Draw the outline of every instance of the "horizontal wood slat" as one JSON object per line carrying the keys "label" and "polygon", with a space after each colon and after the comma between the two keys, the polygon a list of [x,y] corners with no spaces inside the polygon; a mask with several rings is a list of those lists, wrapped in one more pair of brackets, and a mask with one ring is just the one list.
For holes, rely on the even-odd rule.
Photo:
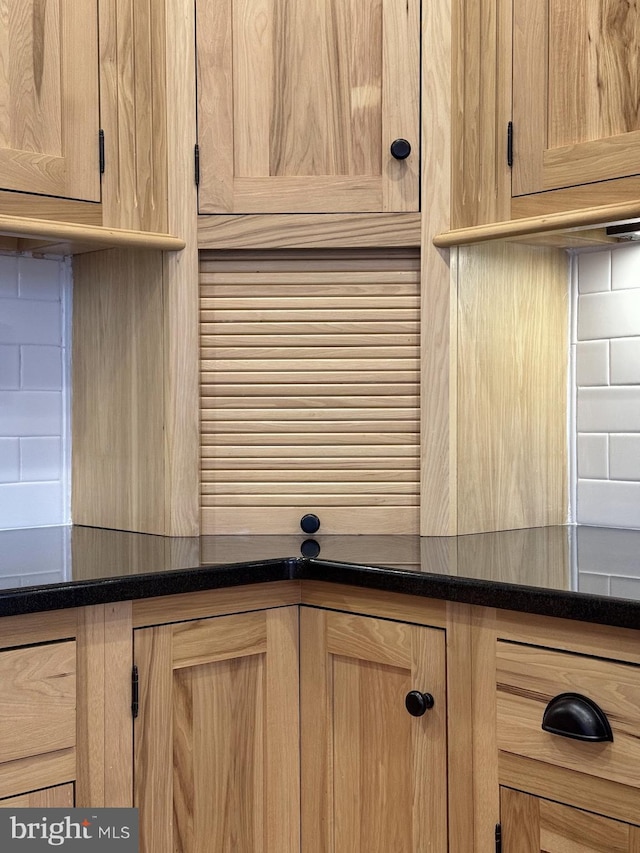
{"label": "horizontal wood slat", "polygon": [[[412,291],[411,285],[407,286],[409,296],[402,292],[391,295],[386,290],[391,286],[386,283],[377,289],[381,292],[372,295],[372,288],[363,286],[361,294],[345,296],[340,286],[332,287],[330,292],[310,295],[302,289],[307,286],[300,286],[300,295],[290,294],[291,288],[281,288],[275,294],[270,287],[267,294],[246,300],[243,287],[227,288],[223,285],[206,288],[201,287],[201,309],[206,310],[214,309],[221,310],[238,309],[245,299],[251,309],[261,311],[284,310],[288,313],[299,310],[306,312],[312,309],[324,308],[331,312],[358,309],[376,309],[376,313],[385,312],[390,308],[399,309],[414,309],[419,306],[419,297],[410,295]],[[207,296],[208,291],[213,292],[214,299]],[[215,296],[218,291],[225,295]]]}
{"label": "horizontal wood slat", "polygon": [[[359,457],[373,457],[376,465],[398,464],[398,460],[388,457],[418,457],[418,448],[414,446],[368,445],[363,443],[337,447],[317,446],[298,446],[284,445],[268,446],[212,447],[202,446],[201,451],[203,465],[212,464],[222,468],[230,460],[240,468],[244,463],[257,467],[260,462],[273,467],[273,463],[269,463],[269,457],[286,458],[292,466],[298,463],[305,465],[310,457],[319,456],[315,464],[325,466],[337,464],[350,458],[351,454],[357,451]],[[290,458],[300,456],[300,459]],[[361,458],[360,463],[365,461]]]}
{"label": "horizontal wood slat", "polygon": [[209,422],[207,434],[202,436],[202,445],[234,445],[239,447],[256,444],[266,446],[289,446],[314,444],[318,446],[328,443],[336,445],[345,444],[365,444],[372,440],[367,437],[367,433],[376,432],[375,444],[402,444],[415,442],[419,427],[418,421],[406,421],[396,422],[362,421],[340,422],[323,421],[323,435],[327,435],[327,441],[322,441],[323,436],[317,434],[317,426],[309,421],[290,422],[286,426],[295,432],[282,433],[283,426],[281,422],[264,421],[260,423],[239,423]]}
{"label": "horizontal wood slat", "polygon": [[291,533],[299,530],[298,521],[305,512],[327,511],[321,521],[323,532],[372,532],[382,523],[386,532],[416,532],[419,497],[419,270],[417,256],[406,253],[391,257],[371,253],[327,253],[322,261],[310,252],[221,254],[218,267],[215,253],[201,254],[201,429],[202,533]]}
{"label": "horizontal wood slat", "polygon": [[[343,400],[338,398],[347,397],[347,404],[359,405],[360,401],[387,398],[391,401],[396,400],[398,405],[404,405],[407,400],[414,406],[417,401],[417,394],[403,394],[403,391],[415,391],[415,383],[384,384],[380,383],[363,385],[334,383],[320,384],[305,384],[275,383],[259,385],[251,384],[221,384],[224,380],[220,379],[218,384],[205,384],[201,385],[204,408],[208,405],[206,398],[263,397],[273,399],[275,395],[293,397],[299,400],[309,399],[308,394],[320,397],[329,396],[339,406],[345,405]],[[378,403],[369,402],[368,405],[375,405]]]}
{"label": "horizontal wood slat", "polygon": [[[239,400],[233,399],[238,408],[223,408],[224,402],[220,403],[218,408],[202,408],[201,413],[202,420],[223,421],[247,421],[247,408],[252,408],[253,413],[258,420],[269,419],[282,421],[301,420],[341,420],[350,421],[354,419],[367,420],[370,416],[376,419],[393,421],[416,418],[415,406],[384,408],[382,407],[394,405],[391,399],[379,398],[380,409],[369,404],[360,406],[346,406],[342,408],[317,408],[321,402],[319,398],[307,400],[308,409],[297,406],[287,408],[281,403],[279,408],[275,405],[271,408],[242,407]],[[403,429],[409,429],[403,423]],[[262,398],[259,402],[264,405]]]}
{"label": "horizontal wood slat", "polygon": [[[294,375],[304,370],[306,379],[316,371],[323,371],[324,376],[331,375],[330,371],[335,371],[336,376],[350,370],[367,371],[377,374],[382,373],[397,376],[397,371],[419,371],[419,360],[415,358],[404,358],[396,357],[391,367],[387,359],[382,358],[358,359],[310,359],[306,360],[294,359],[260,359],[267,376],[269,372]],[[207,372],[211,373],[228,371],[232,375],[236,374],[241,371],[250,371],[254,375],[266,375],[262,373],[256,373],[256,365],[253,359],[209,359],[203,358],[201,362],[201,369],[204,374],[204,382],[209,381],[206,377]]]}
{"label": "horizontal wood slat", "polygon": [[[356,507],[396,506],[417,507],[416,495],[360,494],[353,494],[346,490],[339,494],[319,494],[312,488],[314,484],[307,484],[308,488],[307,492],[295,492],[284,495],[281,490],[274,489],[272,493],[256,494],[250,493],[229,495],[223,494],[202,496],[201,507],[234,507],[238,508],[251,507],[261,508],[278,507],[295,507],[298,522],[305,512],[314,512],[321,517],[323,533],[333,531],[327,528],[325,519],[320,516],[320,508],[328,506],[338,506],[349,509]],[[231,528],[223,533],[235,533],[242,531],[253,533],[269,533],[274,529],[271,515],[266,512],[256,519],[257,525],[252,524],[246,529],[246,519],[240,518],[232,519]],[[334,531],[345,531],[348,526],[357,529],[351,523],[351,516],[347,515],[337,520]],[[299,524],[287,527],[289,533],[299,529]],[[389,532],[397,533],[399,529],[393,529]],[[408,534],[413,531],[405,530]]]}
{"label": "horizontal wood slat", "polygon": [[[345,294],[352,292],[358,285],[364,294],[370,293],[373,285],[382,285],[396,287],[404,282],[407,286],[406,293],[415,295],[415,270],[402,270],[370,271],[344,270],[332,271],[304,269],[304,263],[299,270],[294,272],[280,271],[263,271],[261,263],[258,270],[243,272],[211,272],[202,274],[201,283],[205,289],[207,285],[243,285],[247,287],[246,296],[250,297],[253,292],[261,296],[263,287],[290,285],[300,285],[306,288],[324,284],[338,285],[338,292]],[[256,287],[257,275],[259,275],[260,286]],[[206,289],[202,295],[207,296]]]}

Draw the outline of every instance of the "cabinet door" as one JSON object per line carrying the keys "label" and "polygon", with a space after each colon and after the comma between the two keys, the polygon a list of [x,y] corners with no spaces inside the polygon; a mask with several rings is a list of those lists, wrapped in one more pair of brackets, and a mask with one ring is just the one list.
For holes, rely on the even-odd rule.
{"label": "cabinet door", "polygon": [[6,0],[0,6],[0,188],[94,201],[100,200],[100,183],[98,149],[99,120],[97,2],[69,0]]}
{"label": "cabinet door", "polygon": [[639,174],[638,151],[640,143],[639,83],[637,69],[640,52],[640,9],[637,4],[610,0],[514,0],[514,60],[513,87],[514,155],[512,194],[516,196]]}
{"label": "cabinet door", "polygon": [[501,815],[503,835],[502,853],[636,853],[640,848],[640,828],[621,822],[507,788],[501,788]]}
{"label": "cabinet door", "polygon": [[136,630],[134,646],[140,681],[140,712],[135,724],[135,804],[140,810],[141,853],[205,853],[293,853],[299,851],[299,782],[297,608],[282,608]]}
{"label": "cabinet door", "polygon": [[361,257],[357,252],[317,258],[287,254],[261,259],[251,271],[241,253],[225,260],[201,254],[201,520],[203,534],[266,533],[299,533],[300,518],[309,512],[319,516],[323,533],[405,534],[418,532],[420,443],[419,426],[419,330],[420,276],[418,255]]}
{"label": "cabinet door", "polygon": [[[200,155],[200,213],[418,211],[420,0],[219,0],[197,0],[198,116]],[[396,160],[390,154],[390,144],[399,137],[409,141],[413,150],[406,160]]]}
{"label": "cabinet door", "polygon": [[[354,615],[301,608],[302,832],[302,849],[307,853],[441,853],[447,850],[445,659],[444,633],[439,630]],[[421,716],[411,716],[405,708],[405,696],[411,690],[432,694],[435,704]]]}

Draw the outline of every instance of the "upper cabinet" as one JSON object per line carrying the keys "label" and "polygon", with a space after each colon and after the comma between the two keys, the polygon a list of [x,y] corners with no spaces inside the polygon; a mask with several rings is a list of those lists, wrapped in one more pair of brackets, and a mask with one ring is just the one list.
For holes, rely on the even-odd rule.
{"label": "upper cabinet", "polygon": [[[258,0],[197,0],[198,139],[200,155],[199,213],[314,213],[418,211],[419,205],[420,0]],[[398,143],[394,156],[390,150],[397,139]]]}
{"label": "upper cabinet", "polygon": [[55,0],[5,0],[0,7],[0,189],[93,201],[100,201],[98,63],[98,17],[96,3]]}
{"label": "upper cabinet", "polygon": [[[614,0],[479,0],[471,6],[463,0],[453,0],[452,198],[451,225],[453,230],[513,221],[512,229],[495,229],[494,236],[515,236],[556,227],[591,227],[640,217],[640,87],[637,70],[640,47],[640,3]],[[550,224],[539,220],[552,214],[561,215]],[[518,221],[531,220],[528,226]]]}
{"label": "upper cabinet", "polygon": [[640,53],[640,8],[638,4],[616,0],[549,0],[545,2],[513,0],[513,94],[514,154],[511,192],[514,197],[625,177],[640,173],[638,153],[640,138],[639,82],[637,72],[637,58]]}

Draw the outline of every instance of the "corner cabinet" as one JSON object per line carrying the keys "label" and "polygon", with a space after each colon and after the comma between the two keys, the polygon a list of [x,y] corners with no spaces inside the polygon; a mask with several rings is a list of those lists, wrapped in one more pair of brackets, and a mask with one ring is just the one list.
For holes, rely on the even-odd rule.
{"label": "corner cabinet", "polygon": [[[346,0],[337,4],[326,0],[262,0],[258,4],[244,0],[197,0],[198,141],[200,158],[199,213],[285,213],[406,212],[419,210],[420,0]],[[408,140],[411,152],[401,143],[390,153],[395,140]]]}
{"label": "corner cabinet", "polygon": [[135,805],[140,808],[141,853],[208,850],[224,853],[297,853],[299,847],[298,644],[298,612],[294,606],[156,626],[135,631],[135,659],[140,672],[140,714],[135,722]]}
{"label": "corner cabinet", "polygon": [[36,0],[7,0],[0,11],[2,38],[0,45],[1,66],[0,75],[0,189],[91,201],[100,201],[99,138],[99,94],[98,11],[96,3],[61,0],[47,3]]}
{"label": "corner cabinet", "polygon": [[447,849],[447,812],[445,642],[442,630],[364,616],[302,607],[301,616],[302,848],[306,853],[377,850],[398,853],[444,853]]}
{"label": "corner cabinet", "polygon": [[[512,197],[619,179],[640,174],[638,151],[640,144],[640,115],[638,111],[638,85],[633,63],[640,50],[640,9],[637,4],[610,0],[551,0],[547,1],[513,0],[513,98],[514,154],[512,181]],[[598,187],[594,186],[592,204],[598,204]]]}

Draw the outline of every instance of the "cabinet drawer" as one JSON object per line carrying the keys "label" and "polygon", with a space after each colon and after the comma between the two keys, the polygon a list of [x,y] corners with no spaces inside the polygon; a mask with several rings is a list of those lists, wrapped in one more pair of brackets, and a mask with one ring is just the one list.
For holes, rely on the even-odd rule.
{"label": "cabinet drawer", "polygon": [[0,763],[46,753],[74,746],[76,741],[76,653],[74,640],[46,645],[10,650],[0,652]]}
{"label": "cabinet drawer", "polygon": [[[576,654],[565,653],[543,648],[499,642],[497,653],[497,732],[499,748],[504,751],[631,786],[640,787],[640,667]],[[545,732],[541,727],[544,711],[550,700],[561,693],[578,693],[595,702],[607,716],[613,733],[613,742],[585,742]]]}

